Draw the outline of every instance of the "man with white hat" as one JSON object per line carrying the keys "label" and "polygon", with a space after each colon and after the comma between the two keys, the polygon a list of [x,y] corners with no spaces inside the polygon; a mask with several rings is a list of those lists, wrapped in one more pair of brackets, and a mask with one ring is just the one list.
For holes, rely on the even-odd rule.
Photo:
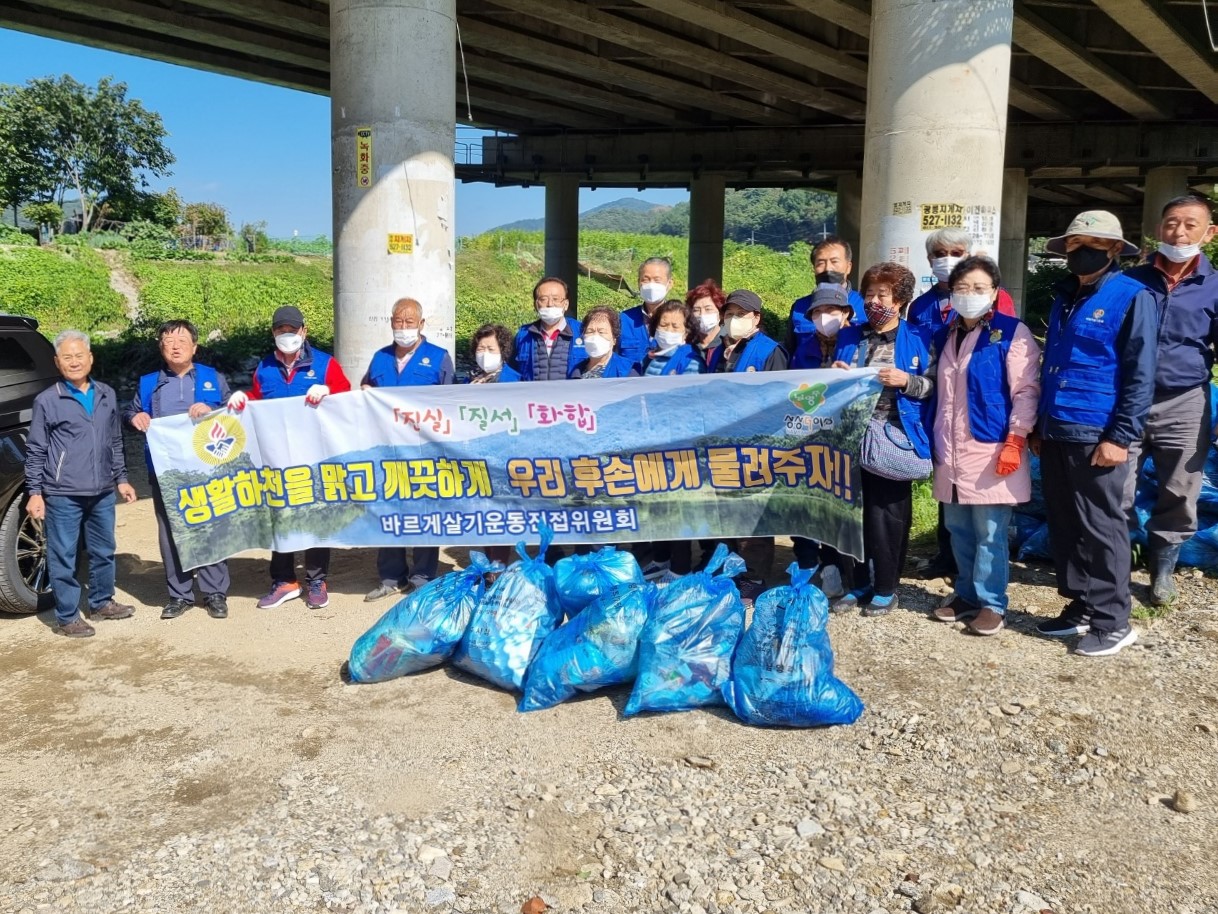
{"label": "man with white hat", "polygon": [[1036,631],[1053,639],[1082,635],[1075,649],[1076,654],[1095,657],[1114,655],[1138,638],[1130,623],[1130,547],[1123,503],[1130,443],[1140,440],[1153,395],[1157,348],[1156,308],[1147,288],[1119,271],[1119,256],[1137,254],[1137,247],[1125,241],[1118,218],[1104,210],[1079,213],[1063,235],[1048,240],[1046,250],[1065,256],[1071,276],[1056,285],[1042,362],[1041,396],[1033,449],[1040,454],[1044,498],[1060,594],[1070,601],[1057,618],[1039,623]]}

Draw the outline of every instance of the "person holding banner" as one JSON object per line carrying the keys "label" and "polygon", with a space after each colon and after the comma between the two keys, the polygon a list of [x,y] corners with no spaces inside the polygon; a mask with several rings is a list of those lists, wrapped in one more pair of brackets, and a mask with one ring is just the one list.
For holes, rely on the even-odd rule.
{"label": "person holding banner", "polygon": [[[394,303],[391,314],[393,342],[375,353],[361,382],[361,389],[431,386],[453,384],[455,377],[454,363],[446,350],[426,340],[424,333],[425,321],[422,305],[415,298],[400,298]],[[386,547],[377,551],[377,568],[380,584],[365,595],[364,602],[371,602],[423,587],[435,577],[438,569],[439,547],[414,547],[414,574],[409,574],[406,548]]]}
{"label": "person holding banner", "polygon": [[522,380],[519,374],[509,363],[513,354],[511,333],[506,326],[499,324],[484,324],[476,330],[471,340],[471,353],[475,366],[467,382],[473,384],[500,383],[516,382]]}
{"label": "person holding banner", "polygon": [[[303,397],[307,407],[317,407],[329,394],[350,391],[351,385],[335,357],[308,344],[304,316],[296,306],[284,305],[275,310],[271,324],[271,333],[275,349],[261,360],[254,372],[250,392],[237,391],[230,396],[227,407],[234,412],[243,411],[249,400]],[[259,609],[270,609],[301,596],[302,589],[296,575],[295,554],[272,551],[270,566],[271,590],[256,603]],[[310,608],[322,608],[328,605],[328,590],[325,582],[330,560],[330,548],[315,547],[305,550],[305,603]]]}
{"label": "person holding banner", "polygon": [[534,306],[538,315],[538,320],[520,327],[515,338],[514,345],[516,355],[515,368],[525,382],[566,379],[570,377],[575,367],[588,356],[583,345],[580,322],[573,317],[566,317],[569,295],[567,283],[559,277],[545,277],[536,284],[533,291]]}
{"label": "person holding banner", "polygon": [[[230,395],[227,379],[212,367],[195,363],[198,332],[189,320],[169,320],[159,327],[157,337],[164,368],[140,377],[137,396],[123,412],[123,420],[141,434],[146,433],[154,418],[187,414],[196,421],[224,405]],[[180,618],[194,603],[194,580],[197,576],[207,614],[213,618],[223,619],[228,617],[227,594],[231,583],[227,561],[201,566],[192,572],[183,570],[172,536],[164,500],[146,448],[146,454],[155,515],[158,526],[158,541],[166,578],[169,601],[162,610],[161,619]]]}
{"label": "person holding banner", "polygon": [[637,377],[639,373],[635,365],[628,359],[614,351],[620,340],[620,314],[612,307],[602,305],[592,308],[584,316],[584,348],[589,356],[573,368],[570,377],[574,379]]}
{"label": "person holding banner", "polygon": [[620,346],[621,355],[641,370],[645,357],[654,348],[651,330],[651,321],[658,306],[666,300],[673,287],[673,280],[670,261],[663,257],[653,257],[643,261],[638,270],[638,288],[644,303],[622,312]]}
{"label": "person holding banner", "polygon": [[705,373],[709,373],[709,360],[712,354],[722,343],[722,314],[726,301],[726,294],[713,279],[707,279],[686,294],[685,303],[690,309],[693,322],[693,334],[691,342],[702,365]]}
{"label": "person holding banner", "polygon": [[1001,277],[996,262],[985,256],[967,256],[957,263],[948,278],[955,317],[932,338],[937,355],[936,406],[933,418],[934,494],[942,508],[958,570],[951,598],[932,612],[932,618],[947,623],[963,621],[972,635],[997,635],[1004,627],[1008,599],[1009,563],[1008,531],[1013,506],[1031,499],[1031,476],[1024,454],[1027,437],[1034,427],[1040,390],[1039,375],[1040,350],[1029,328],[1021,320],[999,312],[995,306]]}
{"label": "person holding banner", "polygon": [[860,456],[863,514],[864,562],[857,565],[853,589],[832,604],[833,612],[847,612],[860,607],[865,617],[888,615],[898,604],[896,589],[905,563],[912,520],[912,481],[930,476],[931,456],[927,425],[934,389],[935,360],[927,333],[904,322],[900,315],[912,299],[917,279],[904,265],[885,261],[866,270],[861,285],[867,322],[839,330],[833,367],[844,369],[878,367],[878,379],[883,387],[863,437]]}
{"label": "person holding banner", "polygon": [[651,335],[655,342],[655,349],[647,353],[643,365],[643,376],[660,376],[703,373],[703,366],[689,342],[692,334],[692,314],[683,301],[673,299],[662,303],[652,314],[649,326]]}

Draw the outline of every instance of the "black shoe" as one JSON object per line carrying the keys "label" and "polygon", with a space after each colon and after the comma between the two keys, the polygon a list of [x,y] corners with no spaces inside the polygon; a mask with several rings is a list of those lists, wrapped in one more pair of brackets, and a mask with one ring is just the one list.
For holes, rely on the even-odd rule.
{"label": "black shoe", "polygon": [[924,580],[930,580],[940,578],[954,578],[958,572],[955,562],[940,555],[936,555],[915,569],[915,577]]}
{"label": "black shoe", "polygon": [[1125,626],[1115,631],[1107,632],[1091,631],[1083,636],[1074,650],[1075,654],[1092,657],[1102,657],[1115,655],[1125,647],[1137,642],[1137,632],[1128,622]]}
{"label": "black shoe", "polygon": [[1090,631],[1091,616],[1076,603],[1072,602],[1056,618],[1040,622],[1035,627],[1038,633],[1047,637],[1063,639],[1085,634]]}
{"label": "black shoe", "polygon": [[1150,604],[1157,607],[1168,606],[1176,601],[1179,594],[1174,582],[1173,576],[1180,552],[1180,545],[1175,545],[1151,551],[1148,563],[1152,576],[1151,596]]}
{"label": "black shoe", "polygon": [[747,608],[752,607],[755,601],[766,589],[764,580],[753,578],[738,578],[736,582],[741,599],[742,604]]}
{"label": "black shoe", "polygon": [[187,601],[178,599],[173,599],[163,608],[160,619],[171,619],[178,618],[191,608],[191,603]]}
{"label": "black shoe", "polygon": [[873,596],[868,604],[861,609],[861,615],[865,617],[877,617],[887,615],[899,607],[899,601],[898,596],[894,593],[888,598]]}
{"label": "black shoe", "polygon": [[228,617],[228,607],[225,593],[213,593],[206,595],[204,602],[209,616],[216,619],[223,619]]}

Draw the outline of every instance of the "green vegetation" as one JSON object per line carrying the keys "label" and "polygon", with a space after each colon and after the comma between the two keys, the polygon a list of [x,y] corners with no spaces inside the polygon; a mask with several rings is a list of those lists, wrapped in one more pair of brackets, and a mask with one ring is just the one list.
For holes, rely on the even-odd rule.
{"label": "green vegetation", "polygon": [[110,288],[107,265],[95,251],[83,245],[59,249],[20,246],[0,249],[0,309],[34,317],[39,320],[42,331],[50,337],[64,328],[72,327],[92,332],[121,329],[127,322],[122,296]]}

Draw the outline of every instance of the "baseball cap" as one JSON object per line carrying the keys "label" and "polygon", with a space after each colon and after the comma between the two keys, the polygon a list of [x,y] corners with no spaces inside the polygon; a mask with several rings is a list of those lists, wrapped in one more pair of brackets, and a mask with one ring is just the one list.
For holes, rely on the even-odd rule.
{"label": "baseball cap", "polygon": [[1139,248],[1125,239],[1118,217],[1108,211],[1093,210],[1079,213],[1071,222],[1064,234],[1048,239],[1045,245],[1046,251],[1061,255],[1066,255],[1065,242],[1070,235],[1087,235],[1104,239],[1119,240],[1125,243],[1120,256],[1129,256],[1138,253]]}
{"label": "baseball cap", "polygon": [[305,320],[303,315],[299,308],[288,305],[284,305],[275,310],[271,324],[272,328],[284,325],[292,326],[298,328],[304,326]]}
{"label": "baseball cap", "polygon": [[829,306],[853,312],[846,290],[839,287],[831,285],[821,285],[816,289],[804,314],[809,315],[819,307]]}
{"label": "baseball cap", "polygon": [[726,299],[725,307],[735,304],[747,312],[755,312],[760,313],[762,310],[762,302],[760,298],[756,293],[746,289],[739,289],[729,293]]}

